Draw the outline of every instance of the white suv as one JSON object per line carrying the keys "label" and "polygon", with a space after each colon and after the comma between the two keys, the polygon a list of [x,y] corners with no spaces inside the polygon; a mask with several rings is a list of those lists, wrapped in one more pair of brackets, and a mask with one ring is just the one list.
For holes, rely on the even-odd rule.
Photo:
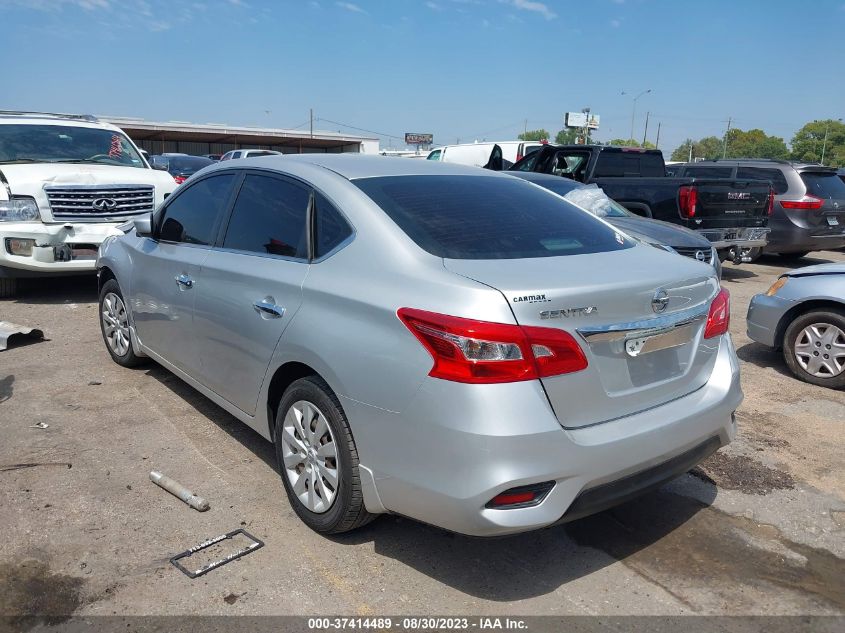
{"label": "white suv", "polygon": [[0,111],[0,297],[15,294],[17,277],[45,276],[94,271],[97,248],[106,237],[122,233],[115,227],[133,217],[152,211],[177,185],[168,173],[151,169],[134,144],[120,129],[89,116]]}

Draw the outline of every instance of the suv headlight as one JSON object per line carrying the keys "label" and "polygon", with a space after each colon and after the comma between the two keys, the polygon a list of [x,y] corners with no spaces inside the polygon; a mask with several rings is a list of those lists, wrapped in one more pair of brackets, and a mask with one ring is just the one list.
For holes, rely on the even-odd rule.
{"label": "suv headlight", "polygon": [[36,222],[41,220],[39,209],[34,199],[30,198],[17,198],[7,201],[0,201],[0,222]]}

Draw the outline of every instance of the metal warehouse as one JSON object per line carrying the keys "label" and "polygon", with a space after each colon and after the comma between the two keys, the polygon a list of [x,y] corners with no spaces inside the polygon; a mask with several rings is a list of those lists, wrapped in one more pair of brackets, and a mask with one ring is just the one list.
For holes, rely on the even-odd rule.
{"label": "metal warehouse", "polygon": [[174,121],[166,122],[154,122],[136,118],[103,116],[99,118],[122,128],[138,146],[151,154],[172,153],[183,153],[195,155],[218,154],[237,149],[268,149],[288,153],[355,153],[378,154],[379,142],[377,138],[351,135],[337,132],[251,127],[236,127],[223,124],[198,124]]}

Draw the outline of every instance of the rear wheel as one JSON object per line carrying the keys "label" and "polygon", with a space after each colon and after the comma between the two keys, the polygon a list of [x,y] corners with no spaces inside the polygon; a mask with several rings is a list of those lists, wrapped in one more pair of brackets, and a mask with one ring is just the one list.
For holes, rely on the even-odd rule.
{"label": "rear wheel", "polygon": [[802,258],[809,254],[810,251],[798,251],[800,252],[782,253],[777,253],[781,258],[789,260],[794,260]]}
{"label": "rear wheel", "polygon": [[317,532],[328,534],[345,532],[366,524],[375,517],[367,512],[364,505],[359,473],[357,449],[344,412],[336,396],[322,379],[315,375],[297,380],[291,384],[283,395],[276,415],[274,439],[278,464],[290,504],[303,522]]}
{"label": "rear wheel", "polygon": [[830,310],[811,311],[798,317],[788,326],[784,336],[783,351],[786,363],[795,376],[809,383],[830,388],[845,388],[845,316],[842,312]]}
{"label": "rear wheel", "polygon": [[6,298],[15,296],[17,292],[17,278],[0,278],[0,298]]}

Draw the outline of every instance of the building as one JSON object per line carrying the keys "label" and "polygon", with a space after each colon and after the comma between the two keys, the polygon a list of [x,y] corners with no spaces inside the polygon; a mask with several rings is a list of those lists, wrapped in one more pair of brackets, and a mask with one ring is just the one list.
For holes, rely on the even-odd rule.
{"label": "building", "polygon": [[196,124],[176,121],[154,122],[135,118],[100,116],[97,118],[122,128],[137,145],[151,154],[182,153],[194,155],[221,154],[233,149],[268,149],[288,153],[362,153],[376,155],[379,151],[379,139],[326,131],[293,130],[251,127],[236,127],[223,124]]}

